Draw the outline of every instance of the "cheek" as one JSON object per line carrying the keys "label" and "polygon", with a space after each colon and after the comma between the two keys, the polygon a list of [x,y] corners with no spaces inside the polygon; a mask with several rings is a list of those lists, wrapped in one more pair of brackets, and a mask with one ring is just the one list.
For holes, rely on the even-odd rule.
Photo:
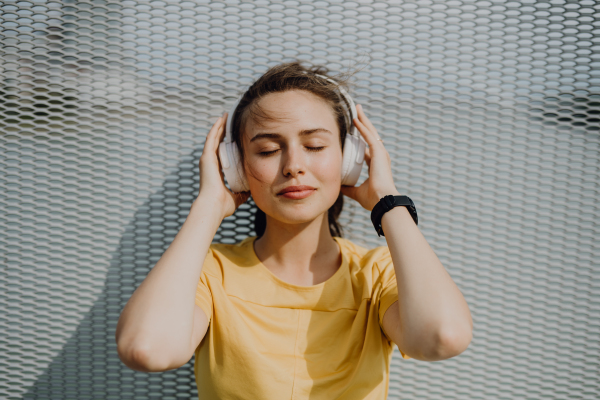
{"label": "cheek", "polygon": [[342,156],[341,153],[333,152],[326,157],[320,157],[316,162],[315,166],[314,171],[317,171],[322,180],[330,182],[341,181]]}
{"label": "cheek", "polygon": [[269,190],[270,185],[276,180],[277,172],[279,167],[279,163],[268,159],[264,159],[252,158],[254,159],[249,159],[245,168],[246,175],[251,191],[257,194],[252,197],[260,196],[260,192],[267,190]]}
{"label": "cheek", "polygon": [[278,157],[268,157],[266,158],[254,158],[249,165],[255,176],[262,181],[272,182],[276,177],[280,167],[280,162]]}

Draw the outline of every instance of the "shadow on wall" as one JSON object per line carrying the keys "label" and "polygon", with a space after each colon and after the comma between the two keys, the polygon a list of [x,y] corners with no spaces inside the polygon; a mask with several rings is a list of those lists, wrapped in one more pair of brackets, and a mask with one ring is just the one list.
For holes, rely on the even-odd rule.
{"label": "shadow on wall", "polygon": [[570,93],[563,93],[553,97],[546,97],[540,101],[533,101],[529,110],[531,120],[538,121],[544,125],[554,127],[559,130],[571,131],[575,128],[585,131],[587,136],[591,137],[600,135],[600,94],[582,95],[577,95]]}
{"label": "shadow on wall", "polygon": [[[25,399],[146,399],[150,398],[167,399],[184,398],[189,399],[198,397],[193,370],[194,357],[185,365],[175,370],[157,373],[147,373],[131,370],[121,362],[116,351],[115,332],[118,319],[123,308],[135,290],[171,243],[189,213],[190,176],[198,176],[198,164],[185,161],[180,163],[176,172],[168,176],[161,190],[152,195],[137,211],[132,221],[128,224],[112,259],[102,292],[89,312],[85,316],[72,336],[66,343],[63,348],[24,396]],[[239,207],[233,215],[225,219],[218,230],[213,242],[234,243],[255,233],[250,219],[254,212],[255,203],[251,200]]]}

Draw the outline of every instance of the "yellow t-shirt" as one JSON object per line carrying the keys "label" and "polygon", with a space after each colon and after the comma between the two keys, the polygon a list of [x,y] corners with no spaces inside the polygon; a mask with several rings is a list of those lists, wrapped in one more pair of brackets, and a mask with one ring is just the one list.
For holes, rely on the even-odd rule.
{"label": "yellow t-shirt", "polygon": [[256,236],[251,236],[236,244],[212,244],[205,259],[196,295],[195,303],[204,310],[210,321],[206,335],[196,350],[194,370],[200,399],[251,399],[262,400],[303,399],[387,399],[389,370],[394,345],[381,329],[383,316],[388,307],[398,299],[396,278],[388,246],[382,246],[368,250],[340,237],[334,237],[341,249],[342,263],[336,273],[325,282],[312,286],[297,286],[279,279],[259,261],[253,246]]}

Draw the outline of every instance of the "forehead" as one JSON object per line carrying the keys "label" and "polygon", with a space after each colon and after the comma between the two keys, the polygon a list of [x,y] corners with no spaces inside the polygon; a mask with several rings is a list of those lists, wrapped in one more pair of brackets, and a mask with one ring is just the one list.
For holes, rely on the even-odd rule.
{"label": "forehead", "polygon": [[326,100],[309,91],[305,90],[293,89],[295,90],[289,90],[269,93],[262,97],[258,102],[262,107],[267,107],[277,109],[289,107],[291,103],[306,105],[312,105],[319,106],[328,105]]}
{"label": "forehead", "polygon": [[304,129],[324,128],[335,132],[338,131],[337,126],[337,120],[332,106],[324,99],[310,92],[302,90],[290,90],[283,92],[270,93],[266,95],[257,102],[260,111],[253,114],[247,121],[246,127],[251,138],[256,132],[268,129],[277,129],[285,127]]}

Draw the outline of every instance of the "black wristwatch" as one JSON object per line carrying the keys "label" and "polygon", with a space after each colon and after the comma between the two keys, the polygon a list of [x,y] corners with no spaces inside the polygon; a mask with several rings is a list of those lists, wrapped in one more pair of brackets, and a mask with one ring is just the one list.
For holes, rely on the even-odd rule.
{"label": "black wristwatch", "polygon": [[375,205],[371,212],[371,219],[374,227],[379,236],[385,236],[382,229],[381,222],[382,216],[388,211],[398,206],[406,206],[416,225],[418,225],[418,220],[416,208],[413,202],[409,197],[404,195],[398,196],[390,195],[386,195]]}

